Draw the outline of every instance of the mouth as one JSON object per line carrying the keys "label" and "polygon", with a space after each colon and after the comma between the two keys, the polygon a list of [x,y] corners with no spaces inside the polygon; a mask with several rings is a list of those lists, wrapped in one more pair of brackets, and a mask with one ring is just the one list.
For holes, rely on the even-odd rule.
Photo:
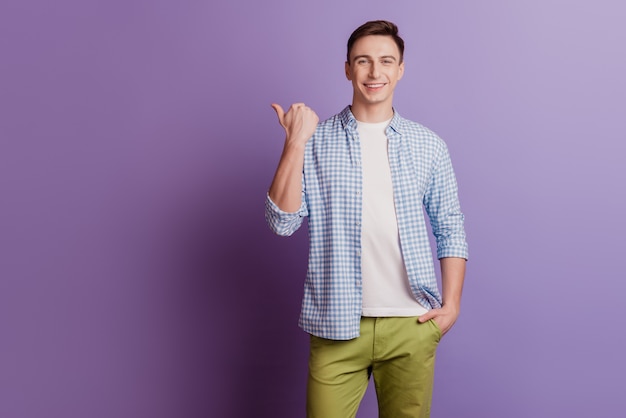
{"label": "mouth", "polygon": [[385,83],[373,83],[371,84],[364,84],[365,87],[369,89],[379,89],[385,86]]}

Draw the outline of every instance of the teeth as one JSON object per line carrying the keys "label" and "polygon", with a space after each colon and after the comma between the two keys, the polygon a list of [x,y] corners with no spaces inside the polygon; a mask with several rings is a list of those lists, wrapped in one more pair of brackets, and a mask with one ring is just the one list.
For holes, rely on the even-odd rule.
{"label": "teeth", "polygon": [[366,84],[367,87],[372,88],[376,88],[381,87],[385,84]]}

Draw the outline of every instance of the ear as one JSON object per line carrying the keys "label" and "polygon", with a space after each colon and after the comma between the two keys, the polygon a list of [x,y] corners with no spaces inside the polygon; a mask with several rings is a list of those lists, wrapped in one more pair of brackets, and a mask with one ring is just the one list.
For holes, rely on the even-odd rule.
{"label": "ear", "polygon": [[348,61],[346,61],[345,64],[345,72],[346,78],[350,81],[352,81],[350,67],[350,65]]}
{"label": "ear", "polygon": [[399,69],[398,80],[402,79],[404,72],[404,60],[401,64],[400,62]]}

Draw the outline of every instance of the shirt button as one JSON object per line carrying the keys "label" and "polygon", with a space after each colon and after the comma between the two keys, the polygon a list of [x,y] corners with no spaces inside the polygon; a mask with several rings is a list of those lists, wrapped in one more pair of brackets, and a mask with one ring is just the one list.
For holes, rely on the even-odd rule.
{"label": "shirt button", "polygon": [[361,224],[362,223],[358,221],[354,224],[356,224],[356,226],[360,226]]}
{"label": "shirt button", "polygon": [[360,256],[361,254],[361,250],[357,250],[356,253],[357,256]]}

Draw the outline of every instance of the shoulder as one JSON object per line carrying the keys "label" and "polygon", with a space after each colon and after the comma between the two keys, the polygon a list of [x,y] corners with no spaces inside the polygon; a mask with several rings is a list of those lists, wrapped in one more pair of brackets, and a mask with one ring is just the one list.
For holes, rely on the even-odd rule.
{"label": "shoulder", "polygon": [[392,121],[392,126],[402,137],[410,142],[415,142],[421,145],[438,150],[446,149],[447,147],[443,139],[432,130],[422,124],[402,117],[397,114]]}
{"label": "shoulder", "polygon": [[345,137],[348,127],[351,122],[351,116],[347,107],[342,112],[338,113],[319,123],[314,134],[311,142],[330,141]]}
{"label": "shoulder", "polygon": [[317,130],[320,131],[339,130],[343,130],[343,122],[340,114],[336,114],[323,121],[318,124]]}

